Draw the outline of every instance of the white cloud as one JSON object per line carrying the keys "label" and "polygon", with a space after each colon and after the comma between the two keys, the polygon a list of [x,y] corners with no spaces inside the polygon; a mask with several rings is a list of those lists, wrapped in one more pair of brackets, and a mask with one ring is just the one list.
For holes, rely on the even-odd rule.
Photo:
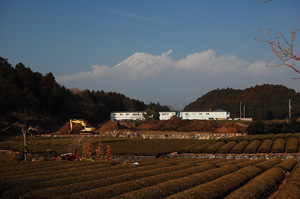
{"label": "white cloud", "polygon": [[217,56],[214,50],[193,53],[175,62],[171,57],[172,49],[159,55],[155,55],[143,53],[136,53],[115,66],[111,67],[106,66],[92,65],[91,71],[82,72],[65,76],[57,77],[58,82],[69,87],[87,88],[94,90],[116,91],[124,94],[132,98],[135,98],[149,103],[151,101],[163,104],[169,104],[178,107],[180,103],[183,105],[191,102],[212,89],[228,87],[239,88],[245,88],[259,84],[267,83],[282,84],[284,74],[284,70],[275,70],[265,66],[275,64],[264,61],[257,61],[253,63],[249,63],[234,56]]}

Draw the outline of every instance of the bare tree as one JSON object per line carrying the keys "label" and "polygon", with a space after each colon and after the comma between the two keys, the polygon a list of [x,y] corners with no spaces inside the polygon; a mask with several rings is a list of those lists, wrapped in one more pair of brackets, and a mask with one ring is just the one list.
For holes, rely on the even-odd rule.
{"label": "bare tree", "polygon": [[[273,65],[272,67],[276,67],[284,65],[292,69],[297,73],[300,74],[300,70],[299,65],[300,58],[299,51],[295,51],[294,47],[295,47],[294,43],[295,37],[300,28],[295,30],[291,29],[289,33],[290,38],[288,39],[279,31],[278,30],[275,34],[275,39],[273,39],[273,35],[271,29],[272,28],[267,28],[267,34],[265,35],[263,31],[262,31],[260,27],[258,27],[262,35],[255,38],[254,39],[261,42],[268,43],[272,51],[281,61],[281,63],[277,65]],[[296,78],[292,78],[295,79],[300,79],[300,77]]]}

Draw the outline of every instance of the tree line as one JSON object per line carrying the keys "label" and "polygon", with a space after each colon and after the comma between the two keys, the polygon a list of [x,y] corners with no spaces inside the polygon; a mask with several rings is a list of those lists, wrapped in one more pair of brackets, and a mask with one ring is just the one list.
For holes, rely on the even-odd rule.
{"label": "tree line", "polygon": [[150,103],[148,105],[141,101],[129,98],[122,94],[114,92],[96,91],[73,89],[67,88],[57,83],[52,73],[50,72],[44,75],[38,72],[34,72],[28,67],[20,63],[14,67],[4,58],[0,57],[0,116],[14,115],[12,113],[38,114],[50,118],[55,118],[67,121],[71,118],[83,118],[93,123],[99,123],[109,119],[110,112],[115,111],[143,111],[148,109],[169,110],[168,106],[162,106],[158,103]]}
{"label": "tree line", "polygon": [[232,117],[238,118],[240,117],[244,117],[244,112],[246,113],[245,117],[250,117],[256,120],[286,119],[289,115],[289,98],[291,101],[291,108],[292,118],[300,118],[300,93],[281,85],[263,84],[265,85],[259,85],[242,90],[229,88],[223,89],[216,89],[211,91],[199,98],[195,101],[187,105],[184,110],[187,111],[202,111],[219,109],[223,109],[230,112]]}

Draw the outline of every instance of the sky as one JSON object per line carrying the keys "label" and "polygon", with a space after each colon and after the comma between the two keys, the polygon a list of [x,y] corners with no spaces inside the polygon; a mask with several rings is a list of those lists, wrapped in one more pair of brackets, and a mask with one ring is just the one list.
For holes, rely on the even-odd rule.
{"label": "sky", "polygon": [[[280,31],[288,37],[291,28],[295,29],[300,28],[300,0],[273,0],[265,4],[262,0],[162,0],[55,0],[0,0],[0,56],[6,59],[14,66],[20,62],[34,71],[44,74],[52,72],[58,82],[68,88],[74,88],[117,92],[146,103],[154,102],[163,105],[169,105],[176,109],[182,108],[211,90],[224,88],[243,89],[262,84],[277,84],[286,86],[300,92],[300,80],[291,79],[298,74],[286,67],[266,67],[276,65],[280,62],[271,51],[267,44],[254,40],[260,33],[258,26],[266,33],[266,28],[271,28],[273,33]],[[298,34],[295,41],[295,47],[299,52],[300,39]]]}

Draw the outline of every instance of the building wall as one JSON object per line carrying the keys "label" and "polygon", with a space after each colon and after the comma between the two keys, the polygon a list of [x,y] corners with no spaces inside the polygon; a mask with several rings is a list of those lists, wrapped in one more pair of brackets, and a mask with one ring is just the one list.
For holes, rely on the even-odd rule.
{"label": "building wall", "polygon": [[110,120],[112,121],[127,120],[144,120],[143,114],[147,113],[145,112],[111,112],[110,116]]}
{"label": "building wall", "polygon": [[[222,119],[226,120],[230,117],[230,113],[225,111],[218,111],[198,112],[189,112],[185,111],[180,113],[175,111],[173,112],[159,112],[160,116],[160,120],[169,120],[172,116],[176,115],[182,119],[191,120],[208,120],[212,119],[213,120]],[[144,120],[143,114],[147,113],[145,112],[111,112],[110,117],[111,121],[128,120]]]}
{"label": "building wall", "polygon": [[192,120],[196,119],[201,120],[208,120],[213,119],[211,120],[221,119],[225,119],[229,118],[230,114],[225,111],[217,111],[199,112],[190,112],[184,111],[183,113],[182,111],[180,115],[182,119]]}
{"label": "building wall", "polygon": [[172,116],[177,115],[176,112],[159,112],[160,118],[160,120],[169,120]]}

